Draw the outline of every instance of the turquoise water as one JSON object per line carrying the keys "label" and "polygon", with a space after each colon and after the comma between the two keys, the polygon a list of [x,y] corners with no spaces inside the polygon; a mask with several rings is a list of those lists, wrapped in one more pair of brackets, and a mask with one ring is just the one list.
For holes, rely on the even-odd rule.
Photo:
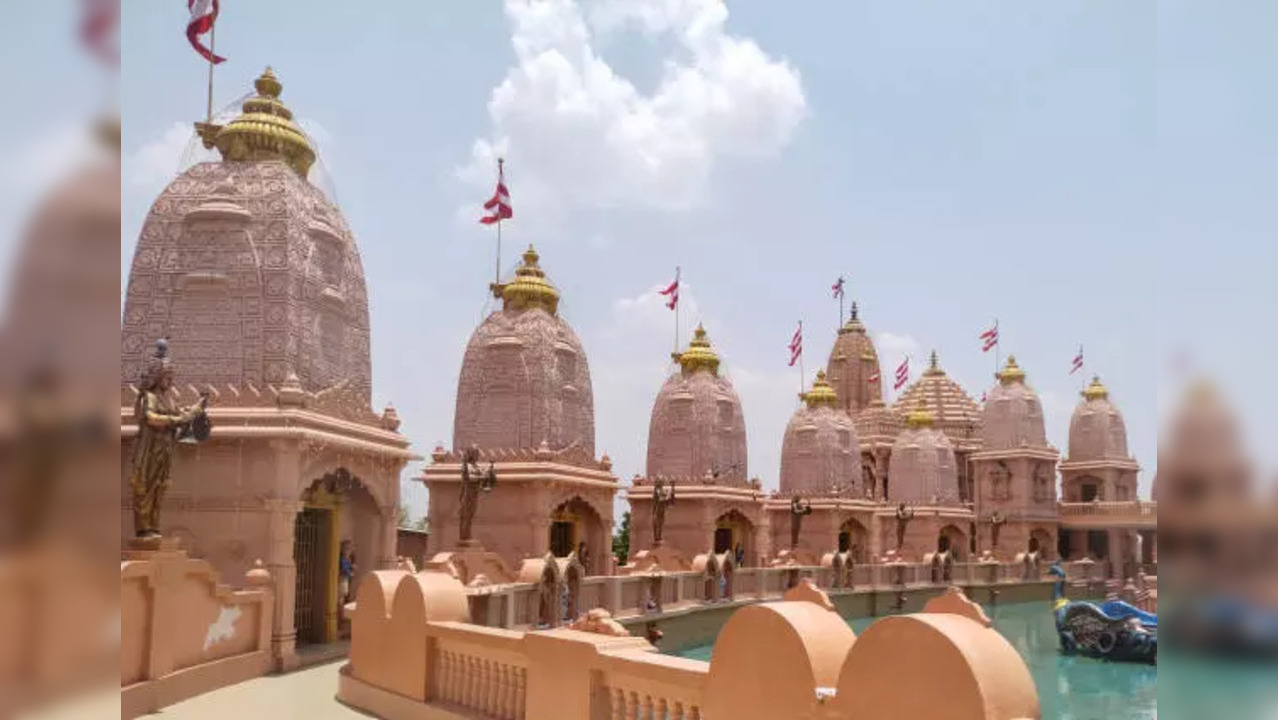
{"label": "turquoise water", "polygon": [[[1062,656],[1058,651],[1058,639],[1048,602],[1010,604],[985,608],[997,628],[1011,643],[1025,660],[1036,682],[1043,718],[1055,720],[1152,720],[1158,717],[1158,694],[1157,669],[1152,666],[1101,662],[1084,658]],[[712,647],[707,645],[686,650],[679,655],[709,661]],[[1234,720],[1244,716],[1213,713],[1209,715],[1184,715],[1165,713],[1163,718],[1220,717]],[[859,634],[876,618],[855,618],[850,623]],[[1256,718],[1270,718],[1267,714]]]}

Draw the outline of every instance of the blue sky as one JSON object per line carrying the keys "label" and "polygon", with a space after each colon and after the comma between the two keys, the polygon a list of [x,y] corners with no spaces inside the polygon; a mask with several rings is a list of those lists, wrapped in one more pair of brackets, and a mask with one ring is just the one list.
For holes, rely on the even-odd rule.
{"label": "blue sky", "polygon": [[[1267,38],[1278,11],[1269,3],[1106,2],[811,2],[802,13],[773,2],[665,2],[510,3],[386,2],[380,14],[352,2],[225,2],[218,31],[215,106],[233,102],[269,63],[285,85],[284,99],[315,136],[339,202],[359,241],[370,291],[376,402],[394,402],[419,452],[450,439],[456,377],[466,337],[490,308],[484,292],[493,272],[493,240],[473,219],[492,186],[492,146],[507,156],[516,219],[506,227],[506,268],[522,245],[535,242],[589,355],[595,388],[598,442],[624,478],[642,471],[650,404],[666,371],[674,324],[651,292],[682,265],[686,282],[684,332],[701,319],[744,400],[752,473],[775,488],[782,430],[797,402],[799,378],[786,364],[785,346],[797,319],[805,320],[808,375],[824,361],[838,324],[829,284],[844,274],[888,366],[903,354],[938,350],[943,366],[976,397],[992,382],[993,358],[980,352],[976,336],[993,318],[1046,405],[1049,437],[1061,448],[1081,377],[1066,374],[1079,343],[1126,415],[1131,449],[1143,467],[1142,493],[1153,479],[1158,421],[1181,380],[1167,369],[1174,350],[1224,385],[1269,476],[1278,464],[1270,409],[1278,383],[1263,361],[1278,354],[1270,324],[1278,294],[1272,281],[1277,106],[1267,88],[1276,53]],[[205,114],[205,66],[186,44],[184,2],[125,3],[120,101],[124,119],[122,282],[147,206],[179,166],[191,123]],[[53,107],[70,117],[93,111],[89,99],[58,97]],[[84,76],[90,62],[57,60],[44,73]],[[4,25],[9,44],[32,44]],[[425,497],[415,489],[408,494],[419,512]]]}

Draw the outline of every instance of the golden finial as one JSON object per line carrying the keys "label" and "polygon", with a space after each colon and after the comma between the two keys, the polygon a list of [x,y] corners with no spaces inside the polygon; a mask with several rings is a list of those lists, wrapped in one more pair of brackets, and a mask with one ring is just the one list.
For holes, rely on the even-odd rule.
{"label": "golden finial", "polygon": [[680,354],[677,359],[680,364],[683,375],[688,376],[700,369],[705,369],[717,376],[720,360],[712,348],[704,327],[700,323],[694,332],[694,337],[687,350]]}
{"label": "golden finial", "polygon": [[838,407],[838,398],[836,392],[829,384],[824,369],[818,369],[815,380],[810,391],[800,394],[800,399],[804,401],[808,407],[814,409],[823,405],[834,407]]}
{"label": "golden finial", "polygon": [[1009,384],[1017,382],[1023,382],[1026,376],[1025,372],[1017,365],[1014,355],[1009,355],[1004,368],[996,374],[996,378],[1003,384]]}
{"label": "golden finial", "polygon": [[1099,376],[1094,376],[1091,382],[1086,389],[1081,392],[1086,400],[1108,399],[1108,390],[1102,383]]}
{"label": "golden finial", "polygon": [[510,282],[494,287],[500,289],[504,309],[520,310],[538,307],[552,315],[556,314],[560,296],[557,290],[546,278],[545,273],[539,266],[539,256],[531,244],[522,256],[522,262],[515,272],[515,278]]}
{"label": "golden finial", "polygon": [[915,408],[907,416],[906,421],[908,427],[912,429],[929,428],[933,426],[935,421],[935,416],[928,408],[924,398],[921,394]]}
{"label": "golden finial", "polygon": [[939,367],[939,358],[936,351],[932,349],[929,359],[929,365],[925,373],[927,375],[944,375],[944,371]]}
{"label": "golden finial", "polygon": [[293,114],[279,99],[283,87],[269,66],[253,83],[258,93],[243,103],[241,114],[224,126],[207,123],[196,123],[196,128],[206,148],[216,147],[224,161],[253,161],[282,160],[304,178],[317,157],[306,136],[293,121]]}

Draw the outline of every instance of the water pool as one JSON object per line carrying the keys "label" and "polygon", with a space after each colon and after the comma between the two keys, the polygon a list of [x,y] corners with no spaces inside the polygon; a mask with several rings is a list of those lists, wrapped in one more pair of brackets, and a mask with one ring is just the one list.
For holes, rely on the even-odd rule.
{"label": "water pool", "polygon": [[[1158,717],[1157,669],[1152,666],[1100,662],[1084,658],[1062,656],[1058,651],[1058,642],[1049,602],[1036,602],[1003,605],[985,608],[997,628],[1011,643],[1026,661],[1037,685],[1043,718],[1055,720],[1152,720]],[[708,645],[685,650],[679,656],[709,661],[712,647]],[[859,634],[876,618],[855,618],[849,622]]]}

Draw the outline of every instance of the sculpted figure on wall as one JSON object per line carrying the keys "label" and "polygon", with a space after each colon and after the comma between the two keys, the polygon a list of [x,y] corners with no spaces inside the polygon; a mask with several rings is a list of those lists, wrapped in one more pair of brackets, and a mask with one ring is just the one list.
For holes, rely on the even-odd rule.
{"label": "sculpted figure on wall", "polygon": [[812,513],[812,509],[809,502],[797,496],[791,498],[790,512],[791,520],[790,547],[792,551],[797,548],[801,527],[803,517]]}
{"label": "sculpted figure on wall", "polygon": [[653,543],[654,547],[662,545],[663,536],[666,508],[675,502],[675,491],[673,482],[668,487],[660,477],[654,480],[652,497],[653,505]]}
{"label": "sculpted figure on wall", "polygon": [[485,472],[479,466],[479,448],[473,445],[464,452],[462,463],[459,539],[462,544],[472,542],[473,519],[477,509],[479,493],[491,491],[495,487],[496,477],[492,461]]}
{"label": "sculpted figure on wall", "polygon": [[204,393],[196,404],[185,408],[176,407],[170,392],[173,386],[173,367],[169,357],[167,340],[162,339],[156,342],[156,349],[142,377],[134,410],[138,433],[134,448],[131,479],[135,534],[138,538],[158,539],[163,500],[169,485],[173,456],[178,442],[198,442],[208,438],[212,426],[205,412],[208,397]]}
{"label": "sculpted figure on wall", "polygon": [[901,502],[896,510],[896,549],[899,554],[903,547],[905,536],[909,521],[913,518],[914,514],[913,508],[907,506],[905,502]]}

